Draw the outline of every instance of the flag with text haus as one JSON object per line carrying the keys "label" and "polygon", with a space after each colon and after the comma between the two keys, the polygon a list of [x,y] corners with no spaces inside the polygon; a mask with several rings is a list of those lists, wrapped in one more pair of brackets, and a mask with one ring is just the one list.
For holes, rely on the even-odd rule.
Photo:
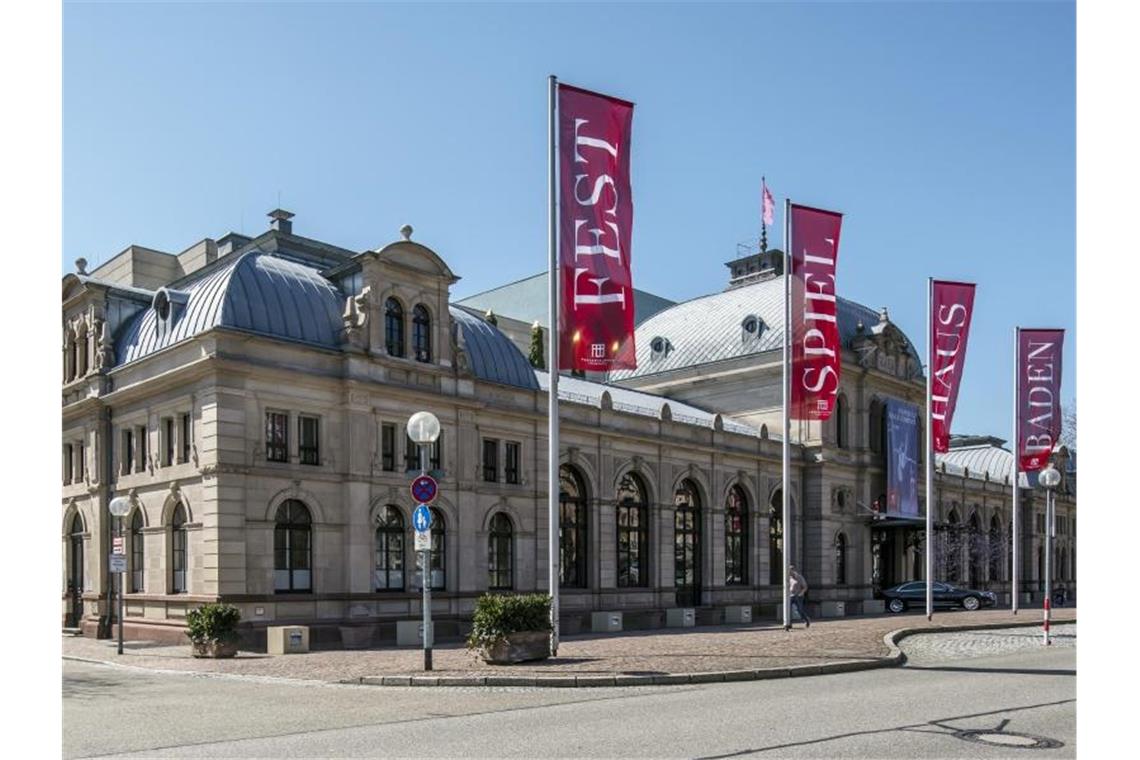
{"label": "flag with text haus", "polygon": [[602,371],[618,368],[636,369],[634,337],[634,303],[630,259],[633,210],[630,177],[630,152],[633,103],[558,83],[559,256],[562,290],[559,331],[559,369]]}
{"label": "flag with text haus", "polygon": [[812,420],[827,420],[831,414],[839,388],[841,357],[841,347],[837,321],[836,282],[836,266],[842,217],[839,213],[790,204],[790,216],[791,336],[791,397],[790,414],[793,418]]}
{"label": "flag with text haus", "polygon": [[1017,359],[1018,377],[1017,427],[1018,432],[1017,449],[1021,470],[1028,472],[1044,469],[1048,465],[1051,453],[1060,436],[1062,423],[1060,404],[1060,393],[1064,331],[1060,329],[1019,329],[1018,334]]}
{"label": "flag with text haus", "polygon": [[940,453],[948,453],[951,425],[963,371],[975,292],[975,284],[934,280],[932,286],[929,345],[931,354],[929,358],[931,375],[930,417],[934,451]]}

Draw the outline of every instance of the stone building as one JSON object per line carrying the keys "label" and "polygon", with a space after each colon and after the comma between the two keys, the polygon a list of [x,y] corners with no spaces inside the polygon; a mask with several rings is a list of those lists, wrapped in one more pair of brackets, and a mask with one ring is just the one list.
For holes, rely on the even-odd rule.
{"label": "stone building", "polygon": [[[379,641],[391,639],[396,621],[420,617],[420,573],[412,547],[410,473],[419,469],[419,452],[403,431],[409,415],[424,408],[440,418],[443,434],[427,455],[442,490],[435,507],[430,575],[438,636],[458,635],[478,596],[489,590],[546,590],[546,394],[549,378],[525,359],[532,314],[510,312],[521,296],[502,299],[504,330],[489,322],[476,301],[452,303],[450,290],[459,278],[439,255],[401,229],[401,239],[372,251],[356,252],[293,234],[291,214],[277,209],[265,234],[204,239],[177,255],[133,245],[89,274],[83,261],[63,279],[62,619],[89,634],[108,631],[112,520],[106,510],[111,497],[128,496],[133,508],[123,521],[127,635],[142,638],[178,638],[188,609],[210,600],[237,604],[254,642],[270,624],[309,623],[316,643],[338,644],[341,626],[372,626]],[[694,606],[700,621],[720,621],[725,605],[750,605],[760,616],[776,613],[781,553],[787,545],[812,585],[811,606],[825,615],[881,610],[875,589],[922,576],[922,524],[873,512],[870,506],[885,489],[883,402],[892,397],[922,405],[924,384],[919,354],[886,312],[840,299],[839,318],[844,347],[842,391],[836,413],[826,424],[793,424],[792,526],[780,524],[780,375],[782,315],[779,251],[768,251],[731,261],[727,290],[677,304],[646,293],[637,333],[638,370],[561,379],[561,594],[564,631],[578,630],[591,610],[624,610],[627,628],[660,626],[665,609]],[[1010,455],[995,438],[962,438],[936,465],[938,577],[1009,593]],[[1022,590],[1026,601],[1039,592],[1043,570],[1043,497],[1023,475]],[[1057,575],[1075,589],[1075,496],[1067,482],[1058,504]],[[523,287],[545,288],[540,276]]]}

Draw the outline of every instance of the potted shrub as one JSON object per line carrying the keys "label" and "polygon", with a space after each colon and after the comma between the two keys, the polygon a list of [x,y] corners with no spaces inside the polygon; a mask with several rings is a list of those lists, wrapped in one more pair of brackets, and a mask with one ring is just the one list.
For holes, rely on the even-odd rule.
{"label": "potted shrub", "polygon": [[236,656],[238,639],[237,626],[240,621],[240,611],[232,605],[217,603],[208,603],[187,612],[188,634],[192,644],[192,652],[195,657],[229,658]]}
{"label": "potted shrub", "polygon": [[548,658],[550,654],[550,614],[551,598],[544,594],[511,595],[495,594],[486,594],[478,598],[473,618],[473,627],[467,641],[468,647],[479,651],[485,661],[494,664],[507,664]]}

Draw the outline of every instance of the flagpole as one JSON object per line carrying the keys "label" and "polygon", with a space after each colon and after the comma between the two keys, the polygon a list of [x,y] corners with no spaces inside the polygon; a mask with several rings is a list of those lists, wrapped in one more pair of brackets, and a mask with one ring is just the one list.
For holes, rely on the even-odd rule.
{"label": "flagpole", "polygon": [[1020,328],[1015,326],[1014,333],[1013,407],[1013,415],[1011,447],[1013,458],[1011,483],[1012,487],[1012,613],[1017,615],[1019,603],[1019,522],[1018,518],[1019,508],[1019,442],[1018,438],[1019,392]]}
{"label": "flagpole", "polygon": [[558,389],[559,369],[559,347],[560,279],[558,267],[558,209],[556,128],[558,119],[557,106],[557,79],[552,74],[549,78],[549,109],[548,113],[549,141],[548,173],[549,179],[549,223],[548,232],[549,254],[549,309],[548,313],[549,339],[548,445],[548,543],[549,563],[548,586],[551,599],[551,656],[557,656],[560,629],[559,622],[559,462],[560,458]]}
{"label": "flagpole", "polygon": [[790,539],[792,534],[790,510],[790,435],[791,327],[791,283],[793,255],[791,249],[791,229],[790,200],[785,198],[784,248],[785,252],[784,293],[783,385],[782,498],[782,561],[783,565],[782,596],[783,619],[786,630],[791,628],[789,584],[790,566]]}
{"label": "flagpole", "polygon": [[933,514],[934,508],[933,485],[933,467],[932,392],[933,360],[934,348],[932,317],[933,287],[933,279],[928,277],[926,318],[927,322],[927,349],[925,442],[926,452],[925,472],[926,484],[925,572],[926,576],[926,613],[928,621],[932,621],[933,613],[933,557],[932,553],[933,537]]}

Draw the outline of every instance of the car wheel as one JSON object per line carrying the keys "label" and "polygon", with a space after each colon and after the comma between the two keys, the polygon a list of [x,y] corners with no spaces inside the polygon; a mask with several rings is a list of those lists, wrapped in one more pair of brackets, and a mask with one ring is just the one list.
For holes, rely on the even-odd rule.
{"label": "car wheel", "polygon": [[895,598],[897,599],[891,599],[888,605],[888,609],[893,613],[902,613],[906,608],[906,604],[903,600]]}
{"label": "car wheel", "polygon": [[980,600],[974,596],[969,596],[962,600],[962,604],[963,608],[968,611],[976,611],[980,606]]}

